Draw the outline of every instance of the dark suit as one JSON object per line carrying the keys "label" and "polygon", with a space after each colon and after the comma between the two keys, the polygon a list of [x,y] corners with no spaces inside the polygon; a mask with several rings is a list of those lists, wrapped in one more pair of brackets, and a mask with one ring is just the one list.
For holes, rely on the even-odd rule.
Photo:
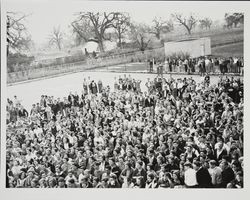
{"label": "dark suit", "polygon": [[224,157],[222,156],[227,156],[227,151],[224,149],[219,155],[217,151],[215,151],[216,160],[218,161],[222,159]]}
{"label": "dark suit", "polygon": [[211,182],[212,180],[210,175],[207,169],[202,167],[196,172],[197,183],[198,181],[198,187],[201,188],[210,188],[212,186],[212,182]]}
{"label": "dark suit", "polygon": [[233,171],[231,167],[228,167],[228,168],[222,171],[222,181],[221,186],[224,188],[226,188],[228,183],[230,183],[233,179],[234,181],[235,176]]}

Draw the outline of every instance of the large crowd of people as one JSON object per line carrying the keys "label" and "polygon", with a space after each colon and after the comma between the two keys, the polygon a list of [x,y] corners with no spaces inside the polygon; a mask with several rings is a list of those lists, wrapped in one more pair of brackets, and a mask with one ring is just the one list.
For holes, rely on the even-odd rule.
{"label": "large crowd of people", "polygon": [[72,93],[62,99],[42,94],[40,102],[34,104],[29,112],[22,105],[17,96],[7,101],[6,159],[7,163],[6,186],[12,188],[243,188],[243,118],[244,103],[243,98],[243,82],[240,78],[223,76],[217,83],[211,83],[209,75],[204,76],[201,82],[197,82],[190,77],[180,79],[157,77],[153,80],[148,79],[146,83],[147,91],[141,91],[141,81],[133,79],[129,74],[115,78],[113,86],[104,86],[101,81],[97,82],[92,81],[90,77],[84,79],[82,94]]}

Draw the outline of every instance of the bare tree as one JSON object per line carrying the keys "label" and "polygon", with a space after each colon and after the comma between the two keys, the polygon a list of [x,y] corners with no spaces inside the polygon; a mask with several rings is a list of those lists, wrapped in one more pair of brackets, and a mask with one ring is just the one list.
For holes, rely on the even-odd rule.
{"label": "bare tree", "polygon": [[203,18],[205,19],[199,20],[200,26],[203,30],[205,27],[206,30],[211,28],[212,22],[212,20],[208,18]]}
{"label": "bare tree", "polygon": [[113,28],[115,29],[115,33],[118,39],[118,47],[121,47],[122,42],[122,38],[123,38],[125,33],[129,30],[130,24],[130,18],[128,14],[126,13],[118,13],[116,18],[115,19],[113,23]]}
{"label": "bare tree", "polygon": [[53,31],[49,38],[49,45],[53,45],[55,44],[60,51],[62,47],[63,35],[62,31],[60,30],[60,26],[56,27],[58,28],[54,27],[53,26]]}
{"label": "bare tree", "polygon": [[177,14],[172,14],[172,15],[176,22],[177,22],[181,25],[185,27],[189,35],[191,35],[191,32],[192,30],[195,26],[197,22],[197,19],[192,15],[194,14],[190,14],[190,16],[186,17],[181,14],[179,14],[175,13]]}
{"label": "bare tree", "polygon": [[173,25],[172,21],[168,20],[170,21],[164,21],[160,18],[154,18],[153,21],[154,24],[151,31],[150,32],[155,35],[157,39],[160,39],[161,33],[167,33],[172,31],[173,29]]}
{"label": "bare tree", "polygon": [[28,33],[26,28],[24,24],[24,20],[30,15],[26,15],[22,13],[16,12],[7,12],[7,55],[9,55],[9,53],[10,49],[16,51],[25,50],[29,49],[29,46],[31,41],[31,37]]}
{"label": "bare tree", "polygon": [[144,24],[132,24],[131,27],[131,36],[134,41],[138,46],[141,51],[143,51],[147,48],[150,43],[152,38],[152,34],[150,32],[150,27]]}
{"label": "bare tree", "polygon": [[84,34],[83,30],[76,26],[74,26],[75,31],[84,38],[89,41],[91,40],[97,42],[99,46],[100,51],[102,52],[104,51],[104,47],[103,42],[106,40],[110,40],[111,38],[107,36],[106,32],[108,29],[113,27],[114,20],[116,19],[119,13],[117,12],[105,13],[107,12],[102,13],[96,12],[98,13],[88,12],[79,12],[81,13],[77,13],[77,19],[71,24],[76,25],[76,23],[81,24],[82,20],[86,26],[82,27],[83,28],[88,28],[90,31],[88,35]]}
{"label": "bare tree", "polygon": [[[75,39],[76,44],[79,45],[82,43],[84,43],[90,41],[92,36],[93,36],[93,31],[91,26],[89,22],[90,21],[84,20],[76,20],[72,22],[71,25],[73,28],[73,34],[74,34],[76,38]],[[93,41],[97,42],[99,41],[95,40]]]}

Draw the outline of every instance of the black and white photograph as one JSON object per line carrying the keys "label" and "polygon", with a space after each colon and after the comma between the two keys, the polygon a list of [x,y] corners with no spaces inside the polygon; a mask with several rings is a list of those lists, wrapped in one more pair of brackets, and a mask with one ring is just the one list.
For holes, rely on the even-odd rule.
{"label": "black and white photograph", "polygon": [[53,1],[22,1],[13,0],[5,2],[4,25],[6,29],[6,42],[2,47],[6,53],[6,63],[4,71],[6,89],[6,94],[1,100],[5,105],[1,110],[4,114],[4,126],[1,132],[2,136],[4,167],[1,163],[6,188],[29,188],[44,189],[51,188],[106,189],[165,189],[182,191],[187,190],[204,189],[243,190],[245,181],[245,144],[244,79],[244,46],[245,16],[248,14],[234,6],[234,10],[214,2],[214,6],[184,7],[182,2],[115,2],[104,1],[100,2],[74,1],[66,4]]}

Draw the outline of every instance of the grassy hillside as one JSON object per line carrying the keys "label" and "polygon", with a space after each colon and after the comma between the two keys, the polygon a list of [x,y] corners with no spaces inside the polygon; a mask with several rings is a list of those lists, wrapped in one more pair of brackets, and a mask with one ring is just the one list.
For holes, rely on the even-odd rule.
{"label": "grassy hillside", "polygon": [[243,42],[239,42],[237,43],[225,45],[214,47],[212,49],[212,55],[214,55],[220,57],[229,57],[233,56],[242,57],[244,55],[243,52]]}
{"label": "grassy hillside", "polygon": [[171,41],[183,39],[194,38],[210,37],[211,39],[211,46],[213,47],[225,44],[233,43],[238,42],[243,42],[244,32],[243,28],[238,28],[236,29],[229,30],[225,29],[221,29],[205,31],[195,32],[191,35],[183,34],[173,34],[165,35],[163,36],[164,40]]}

